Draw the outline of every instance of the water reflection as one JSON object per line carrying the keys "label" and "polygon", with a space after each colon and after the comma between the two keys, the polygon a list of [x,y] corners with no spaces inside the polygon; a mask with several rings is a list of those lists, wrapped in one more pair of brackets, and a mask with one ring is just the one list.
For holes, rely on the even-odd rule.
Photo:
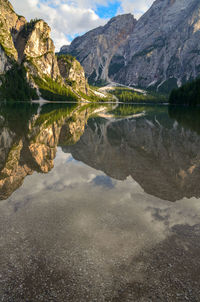
{"label": "water reflection", "polygon": [[23,109],[7,110],[2,107],[1,122],[0,149],[1,163],[1,197],[0,210],[1,261],[0,288],[3,301],[48,301],[97,302],[158,301],[190,301],[199,301],[199,255],[200,247],[199,238],[200,204],[198,199],[194,198],[171,202],[186,196],[199,196],[198,180],[199,146],[200,138],[197,130],[179,122],[179,118],[171,110],[169,118],[168,107],[118,108],[102,112],[100,108],[85,106],[54,108],[50,105],[42,107],[36,105]]}
{"label": "water reflection", "polygon": [[[64,147],[62,151],[71,153],[75,159],[79,160],[96,169],[101,170],[111,177],[120,180],[124,180],[130,175],[147,193],[165,200],[175,201],[183,198],[200,197],[200,188],[198,185],[200,174],[200,137],[198,134],[199,118],[200,114],[193,115],[190,111],[174,108],[170,108],[170,116],[168,115],[167,108],[162,107],[158,108],[147,107],[146,114],[138,118],[114,120],[90,119],[83,135],[78,143],[70,147]],[[181,118],[181,123],[178,122]]]}
{"label": "water reflection", "polygon": [[26,176],[32,174],[35,170],[39,173],[48,173],[53,167],[53,162],[55,158],[58,144],[67,145],[76,143],[84,132],[84,128],[88,118],[95,108],[86,107],[86,108],[72,104],[70,105],[63,105],[50,104],[46,105],[41,108],[37,105],[19,104],[15,104],[7,106],[2,106],[1,111],[0,151],[0,199],[7,199],[15,190],[21,186],[23,181]]}
{"label": "water reflection", "polygon": [[[186,108],[167,107],[137,106],[119,106],[109,113],[104,114],[102,118],[98,116],[91,118],[94,113],[101,112],[97,106],[83,106],[60,104],[48,104],[44,106],[23,104],[1,105],[0,128],[0,199],[6,199],[18,188],[22,185],[24,178],[36,171],[40,173],[47,173],[52,170],[58,146],[62,147],[63,152],[71,153],[74,158],[96,169],[104,172],[107,176],[119,180],[124,180],[130,176],[149,194],[165,200],[174,201],[184,198],[200,197],[200,188],[198,184],[200,172],[200,124],[199,119],[200,111]],[[104,179],[96,179],[97,182],[104,183]]]}

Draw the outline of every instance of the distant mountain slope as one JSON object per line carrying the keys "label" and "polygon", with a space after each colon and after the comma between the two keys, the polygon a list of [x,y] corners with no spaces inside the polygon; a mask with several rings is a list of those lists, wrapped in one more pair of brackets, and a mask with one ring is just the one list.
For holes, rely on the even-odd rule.
{"label": "distant mountain slope", "polygon": [[[200,0],[156,0],[148,11],[136,22],[131,15],[123,17],[123,23],[120,16],[115,19],[119,21],[117,28],[113,29],[108,23],[105,28],[109,28],[110,32],[110,40],[114,41],[118,34],[126,28],[126,37],[120,47],[112,47],[108,44],[105,52],[104,46],[104,42],[107,36],[107,31],[101,29],[96,29],[81,37],[75,39],[72,43],[70,47],[62,49],[77,56],[78,60],[82,63],[88,77],[96,81],[100,79],[105,80],[110,80],[129,85],[133,85],[147,88],[148,87],[160,88],[160,90],[167,91],[186,82],[188,80],[196,78],[200,73]],[[107,59],[107,53],[109,53],[109,60],[105,62],[105,54]]]}
{"label": "distant mountain slope", "polygon": [[72,42],[70,46],[63,46],[61,49],[61,53],[69,53],[76,57],[84,67],[86,74],[91,82],[96,82],[100,80],[106,81],[109,76],[109,69],[112,57],[124,46],[133,30],[137,22],[131,14],[124,14],[111,19],[106,25],[102,27],[102,26],[90,31],[83,36],[82,37],[78,37]]}

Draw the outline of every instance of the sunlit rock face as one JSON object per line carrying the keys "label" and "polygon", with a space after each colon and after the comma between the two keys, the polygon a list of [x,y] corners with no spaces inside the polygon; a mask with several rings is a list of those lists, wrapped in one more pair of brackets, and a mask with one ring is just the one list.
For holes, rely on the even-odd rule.
{"label": "sunlit rock face", "polygon": [[14,11],[12,5],[6,0],[0,0],[1,13],[0,16],[0,43],[1,45],[8,57],[10,57],[16,60],[18,59],[18,54],[14,44],[15,40],[15,39],[21,28],[25,23],[26,22],[24,18],[23,17],[19,17]]}
{"label": "sunlit rock face", "polygon": [[[55,54],[55,48],[53,42],[50,38],[50,27],[42,20],[38,20],[37,22],[27,23],[24,17],[18,16],[14,11],[11,4],[6,0],[1,0],[0,3],[1,8],[0,23],[0,43],[1,47],[0,56],[0,72],[3,73],[8,69],[7,64],[8,58],[12,58],[14,61],[18,61],[20,63],[24,60],[26,60],[25,66],[29,69],[30,73],[34,75],[41,76],[45,74],[54,79],[55,79],[60,75]],[[11,61],[10,64],[12,66]]]}
{"label": "sunlit rock face", "polygon": [[195,78],[200,74],[200,48],[199,44],[200,34],[200,4],[199,0],[156,0],[148,11],[136,22],[131,15],[120,16],[111,21],[104,27],[93,30],[81,37],[76,38],[69,47],[62,47],[61,52],[67,52],[75,55],[82,64],[88,77],[94,81],[109,79],[113,81],[129,85],[141,86],[146,88],[150,86],[165,91],[169,90],[174,87],[181,84],[190,79]]}
{"label": "sunlit rock face", "polygon": [[0,0],[1,13],[0,14],[0,74],[2,74],[8,70],[12,65],[11,60],[18,60],[18,53],[15,46],[15,43],[19,33],[23,27],[26,22],[25,18],[22,17],[17,15],[14,11],[12,6],[9,1],[5,0]]}
{"label": "sunlit rock face", "polygon": [[65,47],[65,46],[61,49],[61,53],[69,53],[75,56],[79,60],[91,82],[102,80],[108,80],[110,63],[113,56],[125,43],[128,39],[130,34],[133,30],[137,21],[134,18],[131,14],[127,14],[116,17],[110,20],[104,27],[100,27],[96,29],[92,30],[83,36],[75,39],[69,47]]}
{"label": "sunlit rock face", "polygon": [[[29,67],[31,74],[41,77],[45,75],[53,79],[57,79],[60,75],[59,69],[57,64],[57,60],[55,54],[55,47],[53,42],[50,37],[51,30],[47,23],[42,20],[40,20],[35,23],[33,28],[30,33],[27,37],[25,43],[23,53],[23,57],[27,60],[25,65]],[[23,34],[27,35],[23,31],[18,39],[19,43],[22,41]]]}
{"label": "sunlit rock face", "polygon": [[65,80],[66,84],[68,84],[70,83],[74,88],[75,89],[80,91],[86,94],[88,93],[89,87],[85,74],[84,70],[80,63],[73,57],[67,57],[58,56],[58,64],[60,73],[63,79]]}
{"label": "sunlit rock face", "polygon": [[[17,62],[26,68],[26,78],[32,86],[36,88],[39,86],[38,81],[42,81],[48,85],[48,81],[54,80],[62,86],[64,85],[70,89],[87,93],[88,86],[85,77],[84,71],[79,62],[77,62],[74,58],[71,63],[71,67],[63,73],[63,68],[58,69],[62,66],[62,61],[58,67],[58,62],[55,53],[55,46],[50,36],[51,30],[47,23],[45,21],[36,19],[29,22],[27,22],[25,18],[17,15],[14,11],[12,6],[8,0],[0,0],[1,13],[0,16],[0,74],[5,74]],[[69,85],[69,81],[75,83],[73,89]]]}
{"label": "sunlit rock face", "polygon": [[105,121],[103,122],[95,119],[90,122],[79,142],[75,146],[63,148],[64,151],[71,153],[75,159],[79,160],[96,169],[101,170],[109,176],[115,179],[124,180],[130,176],[149,194],[165,200],[174,201],[179,200],[185,197],[200,197],[200,189],[196,185],[200,176],[199,172],[200,164],[200,136],[196,133],[181,127],[175,120],[169,125],[164,124],[164,119],[157,116],[151,118],[147,117],[134,119],[111,122]]}

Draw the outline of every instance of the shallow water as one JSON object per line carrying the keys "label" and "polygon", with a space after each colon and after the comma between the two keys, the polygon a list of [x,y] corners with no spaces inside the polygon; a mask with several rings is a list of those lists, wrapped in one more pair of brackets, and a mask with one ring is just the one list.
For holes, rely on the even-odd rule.
{"label": "shallow water", "polygon": [[87,105],[81,106],[48,104],[41,107],[39,105],[14,104],[0,107],[0,194],[1,256],[0,260],[1,294],[2,301],[166,301],[199,301],[200,293],[199,261],[200,244],[199,240],[200,230],[200,125],[199,112],[183,108],[169,108],[165,106],[122,106],[114,109]]}

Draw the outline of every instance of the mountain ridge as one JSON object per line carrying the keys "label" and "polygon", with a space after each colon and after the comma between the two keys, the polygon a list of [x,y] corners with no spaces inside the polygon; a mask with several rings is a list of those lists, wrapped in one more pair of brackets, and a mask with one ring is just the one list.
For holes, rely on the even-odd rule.
{"label": "mountain ridge", "polygon": [[[96,29],[92,30],[81,37],[77,37],[65,50],[68,53],[74,54],[84,67],[87,76],[90,81],[95,83],[101,81],[112,81],[127,85],[160,90],[164,92],[168,92],[172,89],[180,86],[186,82],[199,76],[200,72],[200,48],[198,43],[200,36],[200,2],[196,0],[156,0],[145,14],[137,21],[135,19],[134,26],[127,28],[127,35],[125,41],[118,47],[114,42],[108,53],[109,59],[107,67],[103,59],[105,55],[100,53],[96,56],[94,49],[101,49],[104,36],[99,40]],[[126,23],[122,23],[121,16],[117,16],[119,30],[126,27]],[[88,57],[97,56],[96,61],[100,64],[93,64],[93,71],[91,67],[91,62]],[[86,45],[91,45],[96,36],[96,44],[92,47],[86,50]],[[103,28],[107,31],[111,28],[109,21]],[[113,42],[117,32],[113,31],[110,38]],[[108,70],[107,74],[103,73],[100,74],[99,69]],[[126,20],[129,15],[124,15]],[[83,55],[87,54],[87,58]]]}
{"label": "mountain ridge", "polygon": [[[100,80],[107,81],[108,76],[109,72],[109,68],[110,62],[115,52],[123,46],[126,42],[137,21],[132,14],[125,14],[112,18],[105,26],[101,26],[88,32],[84,35],[80,37],[75,38],[70,46],[65,46],[61,48],[61,53],[69,53],[77,58],[84,67],[84,69],[88,78],[91,83],[96,82]],[[88,44],[90,46],[88,49]]]}

